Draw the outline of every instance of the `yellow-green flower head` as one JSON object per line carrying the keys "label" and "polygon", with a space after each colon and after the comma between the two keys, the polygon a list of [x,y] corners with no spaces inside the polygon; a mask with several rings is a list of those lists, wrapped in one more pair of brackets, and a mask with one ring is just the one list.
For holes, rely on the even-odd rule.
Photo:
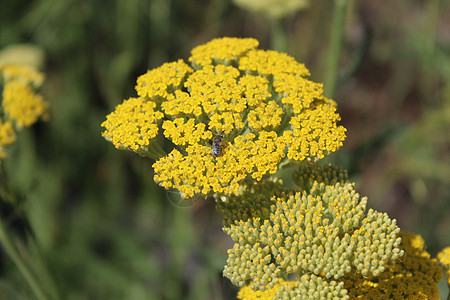
{"label": "yellow-green flower head", "polygon": [[350,299],[421,299],[419,300],[439,299],[439,290],[437,286],[443,275],[437,259],[430,258],[430,254],[425,250],[425,244],[421,236],[412,233],[400,232],[400,236],[402,240],[400,247],[406,254],[400,259],[390,261],[386,266],[386,270],[377,277],[373,278],[368,278],[363,276],[358,272],[351,272],[345,279],[345,287],[349,292]]}
{"label": "yellow-green flower head", "polygon": [[293,14],[300,10],[301,10],[309,6],[309,0],[233,0],[237,5],[245,9],[257,14],[262,14],[267,16],[271,18],[282,18]]}
{"label": "yellow-green flower head", "polygon": [[272,288],[267,288],[266,290],[262,291],[257,290],[255,291],[251,289],[250,284],[241,288],[238,294],[238,299],[247,300],[261,300],[284,299],[297,299],[301,300],[318,299],[349,299],[343,282],[337,282],[332,280],[328,281],[312,274],[310,275],[304,275],[301,277],[292,281],[286,281],[282,279]]}
{"label": "yellow-green flower head", "polygon": [[[325,183],[330,173],[335,172],[341,174],[345,174],[330,165],[312,172],[315,181],[309,190],[294,191],[274,197],[269,197],[265,194],[258,194],[255,188],[237,197],[228,197],[227,201],[218,201],[218,210],[225,215],[224,230],[235,242],[234,247],[228,251],[228,257],[224,272],[224,276],[230,279],[233,284],[241,287],[250,283],[252,289],[262,291],[267,288],[272,288],[288,275],[316,275],[328,282],[341,279],[351,272],[358,272],[368,278],[378,276],[383,272],[388,261],[397,259],[403,255],[403,251],[399,247],[401,240],[398,236],[399,230],[395,220],[390,219],[387,215],[370,209],[366,211],[367,199],[361,197],[356,193],[352,184],[338,182],[332,185]],[[343,176],[342,181],[348,180]]]}
{"label": "yellow-green flower head", "polygon": [[[309,73],[305,66],[284,53],[256,49],[259,41],[249,38],[219,38],[193,49],[188,64],[181,60],[165,64],[138,77],[136,88],[139,98],[133,102],[126,101],[110,114],[102,125],[105,129],[102,135],[120,149],[127,149],[158,160],[154,163],[155,181],[167,189],[177,189],[186,197],[202,194],[232,195],[237,193],[245,180],[261,180],[266,176],[276,173],[281,164],[318,160],[341,147],[345,137],[345,128],[336,124],[341,119],[336,112],[336,103],[324,97],[322,85],[306,79]],[[164,154],[156,141],[159,132],[175,146],[170,153]],[[219,155],[212,155],[210,140],[221,135],[220,142],[212,146],[220,150]]]}

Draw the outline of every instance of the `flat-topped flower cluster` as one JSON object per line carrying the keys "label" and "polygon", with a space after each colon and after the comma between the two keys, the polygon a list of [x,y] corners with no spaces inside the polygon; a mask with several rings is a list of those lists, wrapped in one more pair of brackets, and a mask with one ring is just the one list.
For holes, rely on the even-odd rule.
{"label": "flat-topped flower cluster", "polygon": [[[243,182],[249,179],[259,181],[265,176],[276,173],[280,166],[289,163],[294,164],[304,161],[316,161],[341,147],[345,137],[345,128],[336,124],[341,118],[336,112],[336,103],[324,97],[322,85],[307,79],[309,72],[304,65],[284,53],[257,49],[259,41],[249,38],[219,38],[193,49],[188,64],[181,60],[165,64],[138,77],[136,88],[138,96],[124,101],[110,114],[102,125],[105,129],[102,135],[120,149],[130,150],[156,160],[153,166],[155,173],[154,180],[166,189],[178,189],[185,198],[200,194],[232,195],[238,193]],[[215,135],[222,135],[223,139],[220,156],[212,156],[210,141]],[[175,146],[167,155],[157,137],[160,132]]]}

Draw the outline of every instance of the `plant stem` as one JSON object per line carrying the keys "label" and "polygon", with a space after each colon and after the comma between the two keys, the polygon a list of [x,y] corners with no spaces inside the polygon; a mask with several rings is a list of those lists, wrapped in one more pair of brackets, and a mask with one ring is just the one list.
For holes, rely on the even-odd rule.
{"label": "plant stem", "polygon": [[0,242],[3,247],[5,251],[17,267],[25,279],[28,284],[38,300],[49,300],[45,294],[39,285],[37,280],[31,269],[29,267],[24,261],[22,257],[18,252],[7,232],[2,222],[0,220]]}
{"label": "plant stem", "polygon": [[334,94],[336,86],[340,51],[341,53],[341,44],[343,32],[343,27],[346,8],[347,8],[348,0],[335,0],[335,3],[333,12],[330,36],[329,46],[329,50],[327,55],[326,64],[326,69],[324,91],[324,95],[327,97],[332,98]]}
{"label": "plant stem", "polygon": [[156,138],[155,140],[151,145],[151,146],[158,156],[158,159],[162,157],[167,156],[167,154],[164,150],[159,143],[159,142]]}
{"label": "plant stem", "polygon": [[271,48],[278,51],[283,52],[285,52],[287,47],[287,38],[286,29],[284,25],[283,19],[279,18],[274,18],[276,19],[271,20]]}
{"label": "plant stem", "polygon": [[421,31],[420,32],[420,53],[422,62],[421,63],[421,84],[423,87],[423,94],[426,100],[428,95],[432,92],[434,83],[437,82],[436,61],[436,43],[438,27],[438,23],[440,10],[440,0],[433,0],[431,1],[427,1],[424,11],[424,18]]}

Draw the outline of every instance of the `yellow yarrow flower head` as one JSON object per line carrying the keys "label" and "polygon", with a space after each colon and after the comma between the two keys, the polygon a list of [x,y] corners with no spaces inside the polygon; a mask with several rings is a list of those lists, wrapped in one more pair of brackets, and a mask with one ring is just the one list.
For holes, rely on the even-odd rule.
{"label": "yellow yarrow flower head", "polygon": [[345,279],[345,287],[349,292],[350,299],[421,299],[425,300],[434,299],[440,299],[438,285],[443,276],[441,268],[436,258],[431,258],[429,253],[425,249],[425,244],[421,236],[402,231],[399,235],[402,241],[400,247],[405,254],[401,259],[389,261],[386,265],[386,270],[377,277],[373,278],[368,278],[362,275],[358,272],[352,272],[347,275]]}
{"label": "yellow yarrow flower head", "polygon": [[25,65],[13,65],[2,63],[0,67],[1,84],[3,89],[0,110],[0,159],[6,158],[5,148],[15,142],[16,138],[16,130],[20,130],[21,128],[30,126],[40,119],[48,120],[48,104],[41,95],[35,91],[42,85],[44,79],[44,75],[32,67]]}
{"label": "yellow yarrow flower head", "polygon": [[[105,129],[102,135],[120,149],[126,149],[155,159],[154,169],[155,173],[154,180],[166,189],[178,189],[185,198],[200,194],[235,195],[246,180],[260,181],[265,177],[276,173],[280,166],[289,163],[295,164],[304,161],[317,161],[341,147],[345,137],[345,128],[336,124],[341,119],[336,112],[336,103],[324,97],[322,85],[306,79],[309,73],[305,66],[286,54],[258,49],[258,41],[250,38],[220,38],[194,48],[188,64],[181,60],[165,64],[139,77],[136,86],[138,97],[131,102],[127,101],[117,107],[102,125]],[[174,145],[174,149],[165,155],[156,139],[159,132]]]}
{"label": "yellow yarrow flower head", "polygon": [[[249,284],[251,289],[262,291],[273,288],[278,285],[283,285],[282,280],[294,275],[301,279],[303,275],[319,277],[323,284],[330,284],[334,281],[341,281],[352,272],[357,272],[368,278],[376,277],[383,273],[389,261],[394,261],[403,256],[403,251],[400,247],[399,229],[395,220],[391,219],[385,214],[370,209],[366,211],[367,199],[356,193],[353,184],[349,183],[346,174],[342,169],[331,165],[320,167],[308,164],[300,167],[298,173],[307,174],[301,183],[312,182],[309,188],[302,187],[296,190],[284,191],[279,187],[271,197],[266,194],[277,181],[255,183],[238,196],[231,196],[225,201],[218,201],[217,208],[224,216],[224,230],[236,244],[228,252],[227,264],[224,269],[224,276],[230,279],[233,284],[242,287]],[[316,295],[315,292],[320,293],[320,289],[308,295]],[[283,293],[280,288],[276,293]],[[259,184],[264,187],[255,188]]]}
{"label": "yellow yarrow flower head", "polygon": [[234,3],[243,8],[257,14],[262,14],[270,18],[274,18],[276,19],[286,17],[308,7],[310,2],[307,0],[233,0]]}

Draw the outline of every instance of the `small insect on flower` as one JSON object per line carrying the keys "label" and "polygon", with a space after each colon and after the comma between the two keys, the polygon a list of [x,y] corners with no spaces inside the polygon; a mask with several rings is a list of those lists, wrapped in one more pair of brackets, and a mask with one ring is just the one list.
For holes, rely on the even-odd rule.
{"label": "small insect on flower", "polygon": [[211,150],[211,154],[216,157],[220,155],[221,151],[222,151],[223,137],[221,134],[217,134],[211,141],[211,146],[212,144]]}

